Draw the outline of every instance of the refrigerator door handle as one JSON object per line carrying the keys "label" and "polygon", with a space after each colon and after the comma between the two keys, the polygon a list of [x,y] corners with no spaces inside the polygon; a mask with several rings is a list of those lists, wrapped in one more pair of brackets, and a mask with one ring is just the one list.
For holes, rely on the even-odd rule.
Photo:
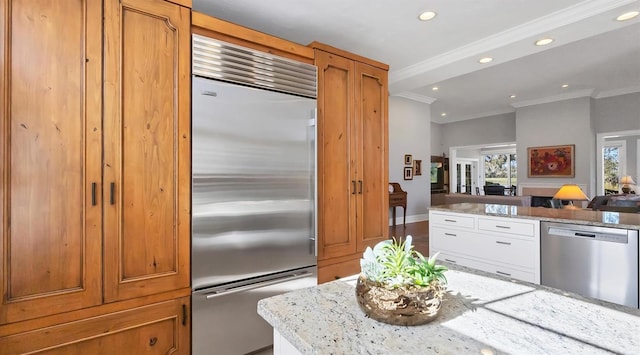
{"label": "refrigerator door handle", "polygon": [[280,283],[310,276],[312,273],[308,271],[301,271],[303,272],[294,273],[283,276],[262,282],[257,283],[253,284],[225,289],[213,292],[205,295],[206,299],[208,300],[224,296],[247,291],[268,286]]}

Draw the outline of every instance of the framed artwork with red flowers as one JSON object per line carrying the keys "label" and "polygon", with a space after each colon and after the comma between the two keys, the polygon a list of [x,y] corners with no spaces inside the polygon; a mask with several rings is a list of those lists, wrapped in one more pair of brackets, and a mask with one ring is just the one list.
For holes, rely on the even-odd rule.
{"label": "framed artwork with red flowers", "polygon": [[528,147],[528,177],[565,177],[573,178],[575,175],[575,145],[570,145],[547,146],[541,147]]}

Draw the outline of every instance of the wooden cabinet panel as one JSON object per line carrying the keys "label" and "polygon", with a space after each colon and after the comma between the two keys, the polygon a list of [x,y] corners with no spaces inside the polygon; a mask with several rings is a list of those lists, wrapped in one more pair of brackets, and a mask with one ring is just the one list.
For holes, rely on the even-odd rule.
{"label": "wooden cabinet panel", "polygon": [[311,45],[316,49],[316,63],[319,75],[318,90],[318,241],[320,261],[345,263],[343,267],[332,265],[319,268],[318,276],[319,283],[333,279],[336,268],[353,274],[359,271],[359,259],[365,248],[387,238],[388,232],[388,115],[387,70],[373,65],[364,58],[315,42]]}
{"label": "wooden cabinet panel", "polygon": [[109,202],[105,207],[105,301],[110,302],[189,286],[190,158],[190,14],[188,9],[164,1],[154,0],[125,0],[105,2],[105,136],[111,137],[105,144],[104,160],[105,200]]}
{"label": "wooden cabinet panel", "polygon": [[337,279],[361,273],[360,272],[360,258],[358,258],[342,262],[318,267],[318,283],[323,283],[333,281]]}
{"label": "wooden cabinet panel", "polygon": [[356,222],[351,216],[355,214],[356,202],[356,184],[353,165],[356,161],[354,124],[351,118],[354,112],[353,99],[353,74],[354,64],[351,60],[317,50],[316,59],[319,76],[318,103],[319,117],[317,125],[318,133],[318,195],[322,197],[318,198],[318,233],[322,236],[318,244],[319,259],[329,258],[355,252]]}
{"label": "wooden cabinet panel", "polygon": [[0,338],[0,354],[15,354],[32,353],[43,354],[112,354],[116,353],[129,354],[190,354],[190,323],[186,316],[189,312],[190,303],[190,297],[183,298],[159,303],[151,305],[83,320],[40,329],[7,337]]}
{"label": "wooden cabinet panel", "polygon": [[361,196],[357,210],[358,219],[357,224],[358,228],[357,251],[362,252],[367,247],[387,238],[388,230],[388,154],[387,150],[388,142],[388,123],[387,114],[388,96],[387,71],[362,63],[356,63],[355,68],[356,80],[355,93],[356,107],[357,141],[360,142],[357,147],[359,151],[357,164],[359,189]]}
{"label": "wooden cabinet panel", "polygon": [[36,2],[3,0],[0,4],[0,64],[0,84],[2,88],[0,98],[0,155],[3,159],[0,169],[0,178],[2,182],[0,212],[3,227],[0,233],[0,273],[4,280],[0,286],[3,297],[0,309],[0,323],[13,322],[85,307],[101,303],[101,213],[97,193],[101,179],[101,10],[101,4],[94,1],[69,0]]}

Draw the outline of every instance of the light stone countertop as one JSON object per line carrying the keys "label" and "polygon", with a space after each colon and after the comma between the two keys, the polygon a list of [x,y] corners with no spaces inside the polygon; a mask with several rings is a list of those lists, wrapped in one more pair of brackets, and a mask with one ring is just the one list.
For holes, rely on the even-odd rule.
{"label": "light stone countertop", "polygon": [[447,272],[448,290],[438,317],[430,323],[419,326],[395,326],[382,323],[366,317],[356,303],[354,282],[340,280],[264,299],[258,302],[258,313],[303,354],[477,354],[491,352],[495,354],[594,354],[609,353],[640,354],[640,310],[587,298],[542,286],[514,280],[442,262],[451,269]]}
{"label": "light stone countertop", "polygon": [[629,229],[640,229],[640,213],[626,213],[603,211],[594,211],[590,209],[557,209],[538,207],[533,207],[513,206],[494,204],[468,203],[460,203],[456,204],[433,206],[429,207],[429,211],[437,211],[463,213],[488,216],[507,217],[557,222]]}

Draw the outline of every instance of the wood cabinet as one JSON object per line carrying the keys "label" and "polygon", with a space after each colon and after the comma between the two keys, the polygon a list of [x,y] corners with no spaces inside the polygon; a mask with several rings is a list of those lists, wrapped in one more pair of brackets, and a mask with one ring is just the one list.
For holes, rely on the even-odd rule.
{"label": "wood cabinet", "polygon": [[[387,238],[388,230],[388,117],[387,66],[319,43],[315,42],[311,45],[315,50],[315,61],[318,68],[318,118],[317,122],[318,138],[318,235],[319,281],[326,280],[359,272],[359,263],[347,262],[354,259],[359,259],[365,248]],[[341,275],[325,275],[335,270],[341,270]],[[336,263],[344,263],[339,267],[326,267]]]}
{"label": "wood cabinet", "polygon": [[[126,307],[116,302],[165,292],[170,297],[189,293],[190,270],[190,9],[163,0],[91,0],[29,1],[0,0],[0,88],[0,157],[0,201],[0,267],[2,299],[0,310],[0,333],[11,336],[9,328],[40,333],[41,324],[58,325],[54,318],[80,322],[85,310],[94,307],[91,316],[101,320],[102,312],[124,311]],[[122,344],[121,340],[99,340],[104,344]],[[64,337],[46,340],[61,343]],[[0,342],[4,347],[8,338],[2,336]]]}
{"label": "wood cabinet", "polygon": [[[464,214],[439,211],[429,211],[429,239],[431,256],[440,251],[439,259],[464,266],[474,268],[512,278],[534,283],[540,283],[540,221],[534,220]],[[497,206],[508,208],[510,206]]]}
{"label": "wood cabinet", "polygon": [[36,352],[40,354],[113,354],[115,349],[124,354],[188,354],[190,345],[189,304],[189,297],[181,298],[153,304],[132,309],[54,326],[45,327],[32,331],[9,336],[0,340],[0,353],[5,355],[20,354]]}
{"label": "wood cabinet", "polygon": [[190,282],[190,60],[190,10],[165,1],[153,0],[105,1],[104,137],[103,184],[105,266],[104,273],[106,302],[142,296],[189,286]]}

